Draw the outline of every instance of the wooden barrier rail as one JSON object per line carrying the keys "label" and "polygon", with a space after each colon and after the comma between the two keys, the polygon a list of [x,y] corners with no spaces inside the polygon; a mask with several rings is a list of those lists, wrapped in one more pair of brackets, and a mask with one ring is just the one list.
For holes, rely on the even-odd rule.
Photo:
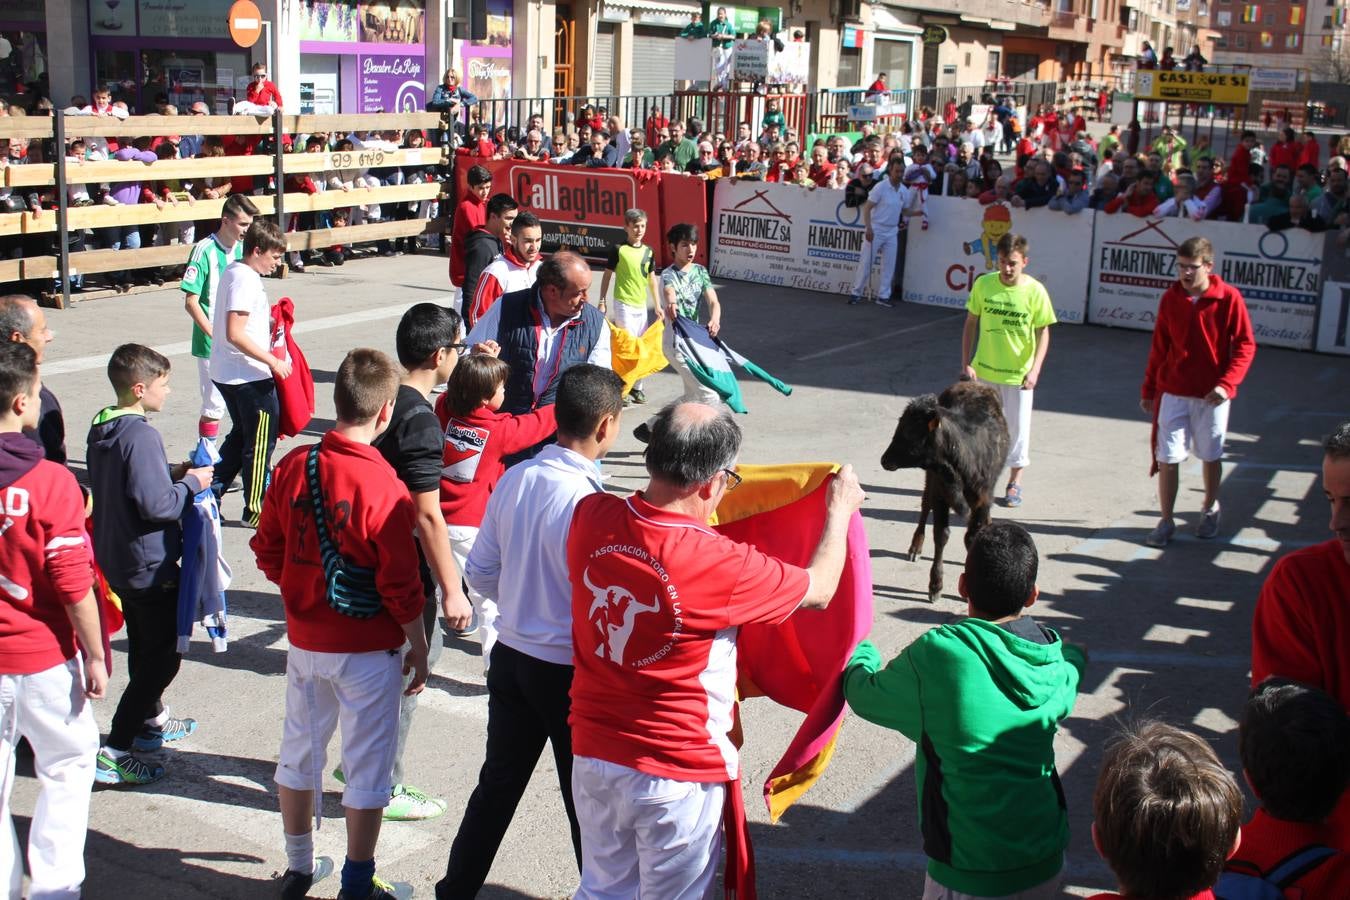
{"label": "wooden barrier rail", "polygon": [[[316,193],[280,192],[286,176],[330,173],[447,165],[449,161],[442,147],[379,149],[369,147],[352,151],[300,152],[138,162],[113,160],[75,163],[62,157],[52,163],[10,166],[0,169],[0,187],[9,188],[14,196],[56,192],[57,209],[0,214],[0,238],[38,239],[47,252],[27,253],[20,259],[0,259],[0,283],[25,280],[60,279],[62,295],[48,298],[60,306],[69,301],[69,276],[181,265],[192,249],[182,243],[131,250],[88,250],[70,253],[61,237],[73,231],[213,220],[220,217],[225,198],[159,203],[67,205],[69,184],[186,181],[210,178],[224,186],[231,178],[271,176],[275,188],[249,197],[262,215],[275,215],[284,227],[296,214],[381,204],[385,220],[361,225],[287,233],[288,249],[296,251],[448,231],[448,219],[389,218],[389,205],[420,203],[441,198],[444,186],[438,181],[346,189],[329,187]],[[448,125],[438,112],[355,115],[284,115],[277,111],[272,116],[142,116],[123,119],[90,116],[22,117],[0,120],[0,139],[54,139],[59,146],[76,137],[120,138],[177,134],[271,136],[278,147],[286,135],[331,134],[439,129]]]}

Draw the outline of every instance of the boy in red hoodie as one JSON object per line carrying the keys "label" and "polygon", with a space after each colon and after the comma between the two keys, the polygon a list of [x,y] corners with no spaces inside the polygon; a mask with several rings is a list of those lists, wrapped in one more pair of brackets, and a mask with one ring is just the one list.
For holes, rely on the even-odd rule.
{"label": "boy in red hoodie", "polygon": [[[484,516],[488,498],[505,471],[502,458],[535,445],[555,432],[555,414],[552,404],[520,416],[499,412],[505,396],[505,385],[510,372],[508,364],[494,356],[480,353],[461,358],[435,410],[444,432],[444,451],[440,485],[441,511],[446,522],[456,566],[462,572]],[[496,635],[497,604],[470,588],[469,596],[474,608],[486,672]],[[463,635],[473,634],[473,625]]]}
{"label": "boy in red hoodie", "polygon": [[1239,788],[1207,742],[1195,735],[1155,720],[1143,721],[1121,733],[1108,743],[1094,794],[1092,836],[1095,847],[1117,877],[1120,893],[1098,893],[1088,900],[1123,898],[1130,900],[1214,900],[1213,888],[1227,859],[1238,849],[1243,798]]}
{"label": "boy in red hoodie", "polygon": [[1276,883],[1287,897],[1313,898],[1342,896],[1350,882],[1350,853],[1337,849],[1337,836],[1328,821],[1350,784],[1350,717],[1334,698],[1318,688],[1289,679],[1269,677],[1256,687],[1249,696],[1240,727],[1240,750],[1244,775],[1261,805],[1243,827],[1241,848],[1227,864],[1219,882],[1220,897],[1248,895],[1242,888],[1263,881]]}
{"label": "boy in red hoodie", "polygon": [[[74,477],[66,467],[43,459],[43,449],[20,432],[38,423],[40,382],[35,350],[22,342],[0,342],[0,485],[6,525],[0,548],[0,571],[4,571],[6,590],[0,592],[0,721],[0,815],[9,834],[0,838],[0,883],[18,888],[24,871],[8,803],[14,782],[15,745],[21,736],[32,745],[41,794],[31,821],[28,857],[32,896],[78,896],[84,877],[84,846],[99,734],[89,700],[104,697],[108,676],[96,603],[92,591],[92,569],[84,541],[84,502]],[[86,649],[83,668],[77,642]]]}
{"label": "boy in red hoodie", "polygon": [[[288,864],[279,885],[281,898],[303,898],[325,866],[315,867],[311,825],[318,816],[326,747],[341,718],[347,849],[339,898],[389,900],[394,888],[376,878],[374,854],[384,810],[392,795],[391,774],[396,750],[400,695],[421,692],[427,676],[427,643],[422,621],[424,597],[415,542],[416,519],[410,494],[371,442],[388,427],[399,382],[399,368],[385,354],[369,349],[350,351],[337,372],[334,394],[337,424],[316,447],[296,448],[276,467],[251,546],[263,575],[279,586],[285,608],[288,640],[286,716],[275,778],[278,784]],[[373,570],[373,590],[355,591],[379,602],[374,615],[358,618],[333,606],[308,472],[311,449],[314,453],[326,529],[331,535],[331,548],[353,581],[362,569]],[[404,675],[412,674],[404,691]]]}
{"label": "boy in red hoodie", "polygon": [[452,222],[449,270],[451,284],[455,289],[453,303],[462,316],[467,310],[476,285],[465,284],[466,266],[465,254],[468,236],[474,229],[486,225],[486,200],[492,192],[492,176],[490,170],[480,164],[470,167],[466,177],[468,192],[455,209]]}
{"label": "boy in red hoodie", "polygon": [[1154,418],[1154,464],[1157,472],[1161,520],[1145,541],[1151,547],[1165,547],[1175,532],[1173,515],[1178,486],[1178,467],[1191,449],[1203,463],[1204,503],[1196,536],[1210,540],[1218,534],[1220,517],[1219,498],[1223,448],[1230,406],[1254,358],[1256,344],[1245,302],[1240,292],[1213,273],[1214,250],[1209,240],[1195,236],[1183,242],[1177,250],[1178,280],[1161,297],[1141,393],[1140,407]]}

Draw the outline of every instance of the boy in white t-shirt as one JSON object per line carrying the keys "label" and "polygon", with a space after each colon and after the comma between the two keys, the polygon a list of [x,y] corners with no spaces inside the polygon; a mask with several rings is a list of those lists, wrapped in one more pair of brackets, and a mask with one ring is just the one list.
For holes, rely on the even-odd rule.
{"label": "boy in white t-shirt", "polygon": [[243,523],[256,528],[270,472],[270,459],[276,443],[279,408],[275,379],[290,376],[291,364],[272,355],[270,304],[260,277],[273,273],[286,250],[285,237],[275,222],[256,218],[243,237],[243,259],[229,264],[218,285],[218,298],[213,315],[213,337],[210,360],[210,377],[222,395],[233,427],[221,445],[213,489],[219,497],[242,471],[244,495]]}

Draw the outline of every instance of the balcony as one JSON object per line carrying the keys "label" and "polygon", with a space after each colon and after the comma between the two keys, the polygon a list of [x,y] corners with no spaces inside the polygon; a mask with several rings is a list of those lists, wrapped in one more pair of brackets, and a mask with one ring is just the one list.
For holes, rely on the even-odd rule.
{"label": "balcony", "polygon": [[1049,17],[1047,6],[1043,0],[967,0],[906,0],[902,3],[897,0],[890,0],[890,5],[929,10],[937,13],[956,14],[965,21],[986,24],[990,22],[1004,22],[1032,28],[1046,27]]}
{"label": "balcony", "polygon": [[1054,40],[1081,43],[1088,43],[1090,39],[1089,33],[1091,29],[1088,17],[1070,12],[1057,11],[1049,15],[1047,38]]}

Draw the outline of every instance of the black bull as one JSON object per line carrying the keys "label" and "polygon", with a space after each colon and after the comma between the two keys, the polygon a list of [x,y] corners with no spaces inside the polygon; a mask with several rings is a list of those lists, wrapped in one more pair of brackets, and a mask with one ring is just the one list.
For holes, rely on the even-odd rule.
{"label": "black bull", "polygon": [[949,511],[968,517],[965,541],[967,549],[978,532],[989,520],[994,489],[1008,452],[1009,436],[998,392],[992,387],[972,381],[961,381],[946,389],[940,396],[929,394],[917,397],[904,410],[891,441],[880,462],[889,472],[901,468],[922,468],[925,472],[925,484],[918,524],[908,551],[908,559],[915,562],[921,554],[928,515],[933,514],[935,550],[929,580],[929,602],[937,602],[943,591],[942,558],[949,535]]}

